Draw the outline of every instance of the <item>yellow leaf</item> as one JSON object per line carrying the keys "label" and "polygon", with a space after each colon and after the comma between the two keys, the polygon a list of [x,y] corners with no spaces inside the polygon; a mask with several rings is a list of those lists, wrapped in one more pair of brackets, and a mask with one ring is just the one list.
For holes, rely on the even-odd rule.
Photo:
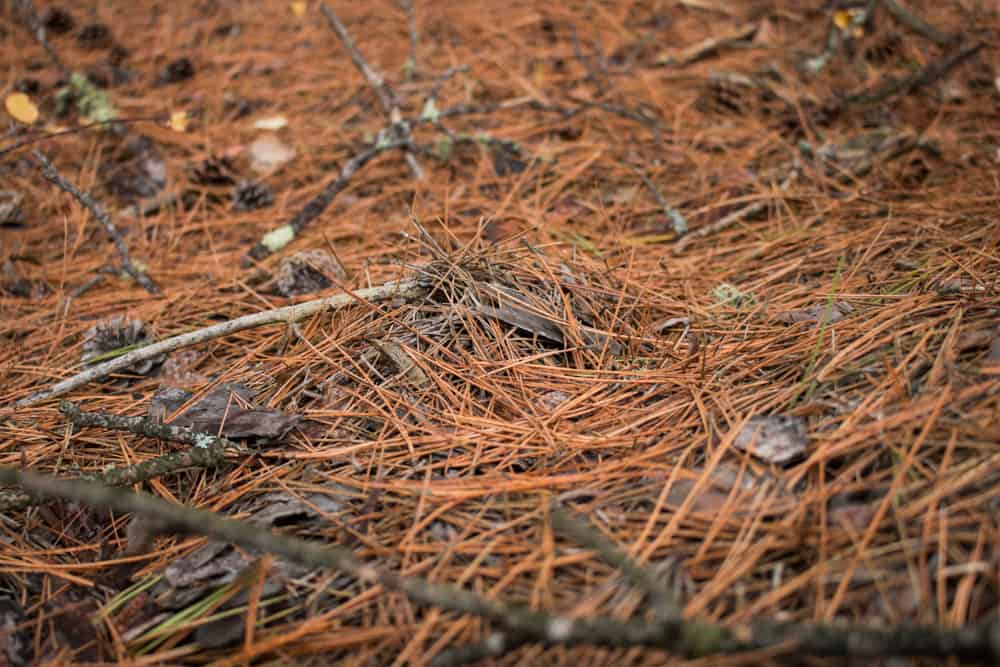
{"label": "yellow leaf", "polygon": [[187,131],[189,122],[190,119],[185,111],[174,111],[171,115],[167,125],[172,130],[179,133],[183,133]]}
{"label": "yellow leaf", "polygon": [[19,92],[9,94],[6,98],[5,103],[6,109],[9,115],[18,121],[25,124],[32,124],[38,119],[39,113],[37,108],[27,95]]}
{"label": "yellow leaf", "polygon": [[290,5],[292,12],[297,18],[301,18],[305,15],[307,7],[307,3],[304,1],[296,1],[290,3]]}

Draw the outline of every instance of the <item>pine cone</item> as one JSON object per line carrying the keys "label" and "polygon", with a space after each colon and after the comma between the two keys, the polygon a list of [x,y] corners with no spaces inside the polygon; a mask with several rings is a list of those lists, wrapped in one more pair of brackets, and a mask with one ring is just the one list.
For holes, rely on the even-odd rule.
{"label": "pine cone", "polygon": [[[97,363],[97,358],[109,352],[134,345],[141,346],[152,342],[152,338],[147,335],[143,322],[136,318],[126,318],[122,316],[114,316],[95,325],[86,332],[83,347],[82,363]],[[148,374],[150,370],[164,360],[165,354],[139,362],[127,369],[133,372],[142,375]]]}
{"label": "pine cone", "polygon": [[235,188],[232,196],[233,208],[237,211],[250,211],[269,206],[273,203],[273,191],[267,186],[255,181],[243,180]]}
{"label": "pine cone", "polygon": [[192,183],[203,186],[231,186],[237,183],[237,173],[230,158],[212,156],[203,160],[200,164],[188,167],[188,175]]}
{"label": "pine cone", "polygon": [[275,282],[275,289],[284,296],[292,296],[320,291],[332,285],[335,279],[342,280],[346,278],[345,272],[338,260],[325,250],[316,249],[299,252],[281,261]]}

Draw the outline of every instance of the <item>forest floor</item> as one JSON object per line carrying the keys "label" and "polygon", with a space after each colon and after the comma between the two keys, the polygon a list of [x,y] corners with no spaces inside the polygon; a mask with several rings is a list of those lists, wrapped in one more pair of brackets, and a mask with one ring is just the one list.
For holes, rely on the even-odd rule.
{"label": "forest floor", "polygon": [[[343,549],[381,570],[566,619],[597,617],[652,624],[671,598],[693,619],[752,636],[764,619],[794,624],[960,627],[998,619],[1000,588],[1000,17],[993,3],[885,2],[838,11],[818,1],[551,3],[329,2],[360,54],[388,86],[371,86],[317,2],[36,3],[34,25],[21,0],[0,4],[0,83],[6,108],[0,166],[0,464],[67,479],[125,466],[131,489]],[[435,605],[391,576],[311,567],[81,501],[21,496],[10,486],[0,500],[0,664],[421,664],[682,665],[698,651],[613,641],[550,621],[544,638],[451,600]],[[348,293],[340,306],[214,337],[135,362],[57,395],[34,395],[124,351],[254,313]],[[188,445],[76,422],[60,398],[90,412],[153,418],[226,437],[216,461],[185,459]],[[77,198],[44,178],[45,157],[63,178],[102,204],[117,241]],[[763,664],[776,652],[809,653],[809,640],[790,631],[787,646],[697,664]],[[144,461],[174,462],[155,472],[127,467]],[[605,550],[606,542],[630,555],[625,566]],[[28,25],[45,26],[50,52]],[[91,126],[111,112],[120,123]]]}

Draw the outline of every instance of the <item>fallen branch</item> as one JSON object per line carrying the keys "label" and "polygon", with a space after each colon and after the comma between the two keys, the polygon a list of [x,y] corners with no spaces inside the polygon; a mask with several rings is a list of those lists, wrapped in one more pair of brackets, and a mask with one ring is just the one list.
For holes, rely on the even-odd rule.
{"label": "fallen branch", "polygon": [[[408,141],[410,137],[409,128],[405,126],[395,93],[385,79],[370,66],[356,45],[346,28],[333,11],[326,3],[321,3],[320,8],[331,27],[337,34],[348,53],[353,63],[376,93],[380,102],[392,125],[402,127],[401,137]],[[412,152],[406,152],[407,163],[414,177],[418,180],[424,179],[424,172]]]}
{"label": "fallen branch", "polygon": [[14,408],[27,407],[48,399],[63,395],[92,381],[138,362],[185,347],[245,330],[276,323],[292,323],[328,309],[337,309],[359,301],[380,301],[396,297],[411,298],[422,292],[421,282],[417,280],[391,281],[383,285],[360,290],[248,315],[151,344],[92,367],[47,389],[35,393],[15,403]]}
{"label": "fallen branch", "polygon": [[336,569],[365,583],[405,594],[411,601],[454,612],[475,615],[500,625],[516,640],[565,645],[589,645],[618,648],[643,646],[667,650],[689,658],[770,649],[831,657],[864,658],[893,656],[950,657],[996,663],[1000,658],[1000,622],[956,629],[913,625],[884,628],[761,622],[734,632],[715,624],[679,619],[662,622],[622,621],[607,617],[571,618],[539,612],[451,586],[432,583],[416,577],[401,576],[359,560],[349,549],[277,534],[255,525],[223,517],[208,511],[181,506],[154,497],[83,480],[62,480],[0,465],[0,483],[21,486],[31,494],[69,499],[95,507],[136,514],[151,521],[163,532],[198,534],[282,557],[311,569]]}
{"label": "fallen branch", "polygon": [[114,241],[121,263],[121,268],[139,284],[152,294],[158,293],[159,289],[147,274],[135,267],[131,260],[129,250],[120,233],[100,204],[88,193],[81,190],[60,175],[53,164],[39,150],[35,150],[31,153],[41,165],[43,176],[49,181],[72,196],[89,210],[93,216],[104,228]]}
{"label": "fallen branch", "polygon": [[[99,473],[84,475],[83,479],[101,483],[108,486],[128,486],[191,467],[212,468],[224,462],[227,451],[244,451],[245,448],[225,438],[195,431],[143,417],[130,417],[97,412],[85,412],[72,402],[62,401],[59,409],[75,426],[97,426],[113,430],[126,431],[145,436],[190,445],[189,450],[174,452],[132,465],[113,467]],[[35,501],[30,494],[5,492],[0,494],[0,512],[9,512],[23,509]]]}

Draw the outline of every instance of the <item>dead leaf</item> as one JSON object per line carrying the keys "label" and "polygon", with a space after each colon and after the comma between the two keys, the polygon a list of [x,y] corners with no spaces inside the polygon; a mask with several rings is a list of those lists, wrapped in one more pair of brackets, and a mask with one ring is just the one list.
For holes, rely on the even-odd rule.
{"label": "dead leaf", "polygon": [[783,464],[802,456],[808,443],[805,420],[800,417],[788,415],[772,415],[751,418],[734,440],[734,447],[747,452],[770,463]]}
{"label": "dead leaf", "polygon": [[807,308],[783,312],[775,315],[774,319],[779,322],[789,324],[800,322],[809,322],[819,325],[823,320],[827,323],[833,323],[839,321],[848,315],[854,312],[854,307],[848,302],[839,301],[832,304],[824,303],[816,304]]}
{"label": "dead leaf", "polygon": [[379,341],[371,340],[372,345],[380,351],[385,358],[389,359],[392,363],[409,382],[415,386],[420,387],[426,386],[430,383],[429,379],[404,346],[394,341],[388,340]]}
{"label": "dead leaf", "polygon": [[[236,383],[225,383],[214,389],[169,423],[188,428],[198,432],[221,435],[231,439],[252,439],[258,444],[269,444],[283,440],[302,420],[301,416],[287,414],[279,410],[253,407],[254,391],[244,385]],[[151,400],[149,416],[155,419],[167,419],[191,399],[193,393],[177,387],[161,386]]]}
{"label": "dead leaf", "polygon": [[8,95],[5,100],[5,107],[9,115],[19,122],[30,125],[36,122],[39,116],[38,108],[25,93],[15,92]]}
{"label": "dead leaf", "polygon": [[272,135],[265,135],[255,140],[250,147],[251,169],[259,174],[268,174],[276,170],[296,157],[296,150]]}

